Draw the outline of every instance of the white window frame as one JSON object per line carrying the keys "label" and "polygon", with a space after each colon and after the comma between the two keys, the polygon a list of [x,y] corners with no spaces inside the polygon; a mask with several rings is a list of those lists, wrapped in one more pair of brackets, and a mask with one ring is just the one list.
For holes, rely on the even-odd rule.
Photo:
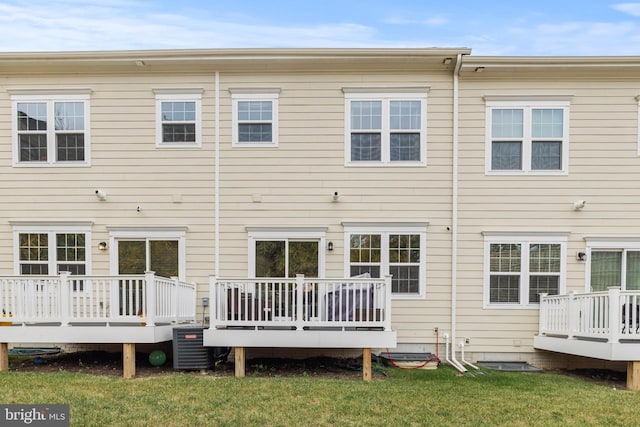
{"label": "white window frame", "polygon": [[[352,88],[344,87],[343,91],[345,98],[345,166],[362,167],[380,166],[391,167],[401,167],[426,166],[427,162],[427,98],[430,87],[393,88]],[[352,133],[351,118],[351,101],[380,101],[382,105],[381,151],[381,161],[351,161],[351,137]],[[396,132],[390,129],[390,101],[420,101],[421,115],[420,127],[417,131],[420,135],[420,161],[390,161],[390,134]]]}
{"label": "white window frame", "polygon": [[57,264],[62,262],[57,260],[57,251],[56,234],[85,234],[85,275],[91,275],[92,257],[91,244],[92,240],[91,231],[92,222],[63,222],[41,223],[19,222],[11,222],[13,229],[14,271],[14,275],[20,275],[20,244],[19,235],[24,233],[39,234],[48,234],[49,258],[47,262],[49,274],[46,276],[58,276]]}
{"label": "white window frame", "polygon": [[640,95],[636,96],[636,98],[637,103],[638,101],[637,118],[637,155],[640,156]]}
{"label": "white window frame", "polygon": [[344,229],[344,273],[345,277],[350,277],[350,241],[351,235],[358,234],[377,234],[381,236],[381,251],[380,276],[383,277],[389,274],[389,235],[398,234],[414,234],[420,236],[419,282],[419,290],[417,294],[396,293],[392,293],[392,299],[397,300],[407,300],[424,299],[426,291],[426,281],[427,271],[426,267],[427,241],[427,229],[428,223],[412,223],[408,224],[396,223],[378,223],[374,224],[360,223],[343,223]]}
{"label": "white window frame", "polygon": [[585,237],[586,246],[585,253],[586,253],[585,272],[585,292],[591,292],[591,253],[594,251],[609,251],[622,253],[621,276],[621,288],[623,291],[626,287],[626,256],[627,251],[640,251],[640,237],[636,237],[622,238],[618,237],[612,238],[604,237]]}
{"label": "white window frame", "polygon": [[[559,285],[559,294],[564,294],[566,291],[566,270],[568,233],[530,233],[526,234],[510,233],[496,233],[484,232],[484,264],[483,307],[486,309],[539,309],[539,303],[529,303],[529,283],[530,273],[529,268],[530,244],[560,244],[560,262]],[[519,273],[520,277],[520,303],[490,303],[490,279],[491,275],[490,266],[490,244],[518,244],[522,245],[521,270]],[[523,250],[526,245],[527,251]]]}
{"label": "white window frame", "polygon": [[[318,278],[325,278],[325,267],[326,229],[325,227],[304,227],[300,228],[296,227],[290,228],[268,227],[247,227],[248,241],[248,265],[247,269],[249,278],[256,278],[255,264],[256,260],[255,254],[257,241],[317,241],[319,245],[318,250]],[[288,271],[288,259],[285,259],[285,271]]]}
{"label": "white window frame", "polygon": [[[529,96],[525,97],[515,96],[485,96],[486,111],[485,118],[485,175],[569,175],[570,111],[571,96]],[[563,109],[563,138],[558,141],[562,143],[561,169],[555,170],[539,170],[531,168],[532,156],[532,138],[531,113],[533,109]],[[522,169],[516,170],[492,170],[492,144],[493,140],[492,131],[492,112],[496,109],[523,109],[522,165]],[[507,140],[514,140],[517,138],[507,138]]]}
{"label": "white window frame", "polygon": [[[142,240],[146,241],[148,246],[150,241],[157,240],[178,240],[178,278],[182,281],[186,281],[186,227],[107,227],[109,234],[110,260],[110,274],[114,275],[118,275],[118,241],[123,240]],[[146,251],[147,261],[147,265],[149,265],[149,250]]]}
{"label": "white window frame", "polygon": [[[154,89],[156,100],[156,147],[172,149],[179,148],[200,148],[202,144],[202,89],[197,88],[195,89]],[[191,102],[195,103],[195,122],[187,121],[183,123],[194,123],[195,127],[196,138],[195,142],[163,142],[163,135],[162,104],[165,102]],[[166,122],[169,123],[181,123],[179,122]]]}
{"label": "white window frame", "polygon": [[[91,166],[90,94],[92,89],[63,89],[52,91],[40,91],[28,89],[7,89],[11,95],[12,107],[12,125],[13,167],[86,167]],[[72,102],[82,103],[84,107],[84,128],[82,132],[84,136],[84,161],[57,161],[55,119],[55,110],[53,105],[57,102]],[[20,154],[17,103],[45,103],[47,107],[47,161],[20,161]]]}
{"label": "white window frame", "polygon": [[[278,147],[279,143],[279,100],[280,88],[229,88],[232,98],[232,147]],[[243,101],[248,102],[262,102],[267,101],[271,102],[272,108],[272,119],[261,121],[240,121],[238,117],[238,103]],[[256,142],[239,142],[239,125],[243,123],[256,123],[271,124],[272,128],[272,141]]]}

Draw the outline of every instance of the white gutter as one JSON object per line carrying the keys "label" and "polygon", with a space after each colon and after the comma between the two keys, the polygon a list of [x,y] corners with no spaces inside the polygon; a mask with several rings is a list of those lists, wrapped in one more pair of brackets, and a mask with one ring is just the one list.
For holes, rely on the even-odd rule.
{"label": "white gutter", "polygon": [[219,130],[220,126],[219,113],[220,109],[219,80],[219,72],[216,70],[215,77],[215,138],[215,169],[214,174],[215,178],[214,189],[215,194],[214,199],[215,206],[214,211],[214,222],[215,256],[214,254],[215,262],[215,276],[216,278],[220,276],[220,235],[219,231],[220,221],[220,149],[220,137]]}
{"label": "white gutter", "polygon": [[459,77],[462,59],[462,54],[458,54],[453,72],[453,112],[452,147],[453,154],[452,165],[452,231],[451,274],[451,357],[450,363],[460,371],[464,372],[468,370],[457,360],[455,355],[457,302],[457,257],[458,235],[458,168],[459,134],[458,130],[459,126]]}

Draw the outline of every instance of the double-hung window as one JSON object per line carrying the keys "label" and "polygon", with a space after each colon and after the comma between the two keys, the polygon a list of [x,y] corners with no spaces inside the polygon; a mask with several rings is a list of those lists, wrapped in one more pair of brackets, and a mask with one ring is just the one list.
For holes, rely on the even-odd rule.
{"label": "double-hung window", "polygon": [[278,147],[278,101],[280,88],[267,88],[259,89],[253,88],[251,89],[230,89],[232,96],[232,145],[237,146]]}
{"label": "double-hung window", "polygon": [[513,100],[509,97],[486,97],[486,138],[486,174],[568,174],[569,114],[569,97],[538,97],[534,99]]}
{"label": "double-hung window", "polygon": [[13,113],[13,130],[14,148],[13,165],[18,166],[86,166],[90,164],[89,111],[89,90],[81,90],[66,94],[54,94],[48,95],[34,94],[30,91],[10,91],[12,95]]}
{"label": "double-hung window", "polygon": [[18,275],[56,275],[62,272],[69,272],[74,275],[82,275],[89,274],[90,262],[90,236],[89,225],[50,225],[52,226],[19,224],[14,226],[15,256],[15,270]]}
{"label": "double-hung window", "polygon": [[554,295],[564,291],[565,283],[566,235],[514,235],[492,234],[485,234],[485,307],[505,307],[509,308],[524,307],[539,303],[541,293]]}
{"label": "double-hung window", "polygon": [[161,148],[177,148],[200,147],[202,143],[201,126],[201,105],[202,89],[196,89],[188,90],[184,89],[155,89],[156,99],[156,147]]}
{"label": "double-hung window", "polygon": [[426,164],[426,103],[428,87],[419,91],[415,88],[396,89],[392,92],[377,92],[373,93],[357,88],[343,88],[345,95],[345,164],[350,165],[405,165],[410,166]]}
{"label": "double-hung window", "polygon": [[345,269],[345,274],[349,277],[357,276],[364,273],[369,273],[371,277],[380,278],[388,275],[392,275],[392,295],[396,298],[409,298],[422,297],[425,291],[426,277],[426,225],[397,226],[397,225],[382,226],[355,225],[345,224]]}
{"label": "double-hung window", "polygon": [[587,290],[592,292],[605,291],[612,287],[618,287],[624,290],[640,290],[640,241],[636,240],[587,238],[587,247],[588,283]]}

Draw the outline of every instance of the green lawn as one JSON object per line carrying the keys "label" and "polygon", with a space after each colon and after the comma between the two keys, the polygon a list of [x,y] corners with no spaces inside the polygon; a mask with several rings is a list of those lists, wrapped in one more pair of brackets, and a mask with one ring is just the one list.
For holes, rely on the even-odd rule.
{"label": "green lawn", "polygon": [[178,373],[128,380],[113,376],[95,376],[87,374],[62,372],[50,373],[0,372],[0,393],[2,403],[70,404],[71,424],[81,426],[246,426],[408,426],[437,425],[475,426],[586,425],[621,426],[640,425],[640,394],[553,373],[509,373],[489,371],[485,374],[472,376],[459,376],[450,368],[442,366],[436,370],[427,371],[388,369],[386,379],[364,383],[356,372],[353,379],[338,379],[309,376],[291,377],[248,377],[241,379],[225,376],[206,376]]}

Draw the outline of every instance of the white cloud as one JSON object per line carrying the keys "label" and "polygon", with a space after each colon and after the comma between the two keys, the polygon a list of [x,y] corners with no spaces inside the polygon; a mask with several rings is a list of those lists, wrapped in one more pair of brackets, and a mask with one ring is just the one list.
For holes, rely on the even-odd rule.
{"label": "white cloud", "polygon": [[640,16],[640,3],[619,3],[611,6],[614,9],[632,16]]}

